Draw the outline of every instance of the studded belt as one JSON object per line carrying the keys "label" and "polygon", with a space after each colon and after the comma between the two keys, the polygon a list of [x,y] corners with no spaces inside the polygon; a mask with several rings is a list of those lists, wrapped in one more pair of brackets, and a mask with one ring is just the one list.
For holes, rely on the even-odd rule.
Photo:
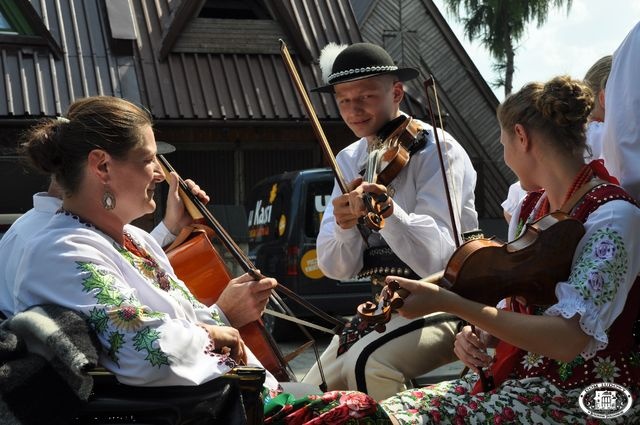
{"label": "studded belt", "polygon": [[370,278],[375,285],[384,285],[383,281],[386,276],[394,275],[412,279],[417,279],[420,277],[392,251],[390,247],[386,246],[369,248],[364,251],[363,262],[363,268],[358,274],[358,278]]}

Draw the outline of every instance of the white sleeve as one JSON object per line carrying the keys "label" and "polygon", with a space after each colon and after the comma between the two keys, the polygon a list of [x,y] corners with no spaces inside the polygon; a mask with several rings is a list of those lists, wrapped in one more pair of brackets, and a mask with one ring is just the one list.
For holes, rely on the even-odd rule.
{"label": "white sleeve", "polygon": [[[344,280],[352,278],[362,269],[363,261],[363,252],[365,248],[364,240],[357,227],[345,230],[336,225],[332,202],[329,202],[324,212],[316,242],[318,263],[319,268],[327,277],[338,280]],[[358,176],[356,166],[351,158],[344,158],[348,156],[342,151],[337,155],[336,160],[340,169],[343,174],[347,184]],[[342,194],[336,180],[332,194],[331,200]]]}
{"label": "white sleeve", "polygon": [[[436,147],[433,144],[412,156],[407,169],[410,190],[414,190],[414,207],[403,208],[394,202],[394,213],[385,220],[386,224],[380,233],[396,255],[414,270],[419,276],[424,277],[443,269],[456,246],[452,230],[450,214]],[[445,160],[448,181],[454,209],[458,233],[478,228],[477,214],[475,210],[474,192],[476,180],[476,173],[467,154],[460,145],[449,137],[444,138],[447,145],[442,152],[449,156]],[[412,203],[404,202],[408,206]]]}
{"label": "white sleeve", "polygon": [[521,186],[519,180],[510,186],[508,192],[507,198],[503,201],[501,205],[504,211],[508,213],[511,217],[512,216],[519,204],[526,195],[527,193]]}
{"label": "white sleeve", "polygon": [[608,343],[607,330],[623,310],[628,294],[640,271],[640,233],[636,231],[640,225],[640,209],[626,201],[619,200],[608,202],[592,213],[585,224],[586,233],[578,244],[573,261],[571,274],[566,282],[559,282],[556,287],[557,303],[549,308],[544,314],[569,318],[579,314],[581,329],[592,338],[580,354],[586,359],[591,358],[597,351],[606,347]]}
{"label": "white sleeve", "polygon": [[605,160],[605,165],[610,174],[618,178],[622,186],[636,199],[640,199],[640,167],[636,164],[640,163],[640,120],[638,116],[640,109],[640,88],[638,84],[638,69],[640,69],[640,22],[631,31],[619,47],[614,53],[611,71],[607,81],[605,93],[605,106],[606,114],[602,139],[603,156]]}
{"label": "white sleeve", "polygon": [[[75,234],[59,238],[53,243],[38,243],[30,245],[19,267],[17,279],[17,309],[22,310],[33,305],[51,303],[69,308],[84,314],[96,332],[103,351],[100,362],[124,384],[145,386],[196,385],[215,378],[227,372],[233,365],[226,357],[206,351],[210,341],[207,332],[198,326],[180,306],[188,307],[190,293],[184,285],[170,276],[171,291],[175,291],[186,299],[185,304],[179,304],[165,292],[149,284],[131,285],[122,273],[117,257],[109,257],[109,244],[98,240],[95,235]],[[151,308],[144,300],[151,299],[158,305],[167,304],[167,308]]]}
{"label": "white sleeve", "polygon": [[166,226],[162,220],[150,233],[150,234],[162,248],[170,244],[176,239],[176,235],[172,234]]}

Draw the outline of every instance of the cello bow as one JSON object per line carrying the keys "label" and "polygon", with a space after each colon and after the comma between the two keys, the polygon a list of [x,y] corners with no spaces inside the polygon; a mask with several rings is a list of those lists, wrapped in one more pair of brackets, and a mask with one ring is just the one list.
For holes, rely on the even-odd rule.
{"label": "cello bow", "polygon": [[[254,279],[258,280],[264,277],[234,240],[203,203],[191,192],[182,178],[178,177],[179,191],[187,210],[193,218],[197,220],[202,219],[212,228],[218,238],[238,263],[243,271],[251,275]],[[286,365],[286,374],[290,381],[296,381],[295,376],[288,366],[288,361],[294,358],[310,345],[312,344],[316,358],[319,362],[319,353],[313,337],[300,323],[305,321],[296,318],[295,322],[299,327],[301,331],[309,341],[286,358],[282,354],[273,338],[266,330],[260,319],[256,321],[260,332],[267,342],[269,347],[280,362]],[[277,285],[275,289],[318,316],[335,325],[332,333],[336,333],[344,326],[344,322],[337,319],[320,310],[283,285]],[[276,292],[272,292],[270,299],[271,303],[284,311],[282,315],[296,317]],[[163,155],[157,155],[158,160],[167,178],[171,172],[175,172],[175,170]],[[323,382],[322,386],[326,391],[326,386],[323,371],[320,370]],[[246,324],[241,330],[247,326]]]}

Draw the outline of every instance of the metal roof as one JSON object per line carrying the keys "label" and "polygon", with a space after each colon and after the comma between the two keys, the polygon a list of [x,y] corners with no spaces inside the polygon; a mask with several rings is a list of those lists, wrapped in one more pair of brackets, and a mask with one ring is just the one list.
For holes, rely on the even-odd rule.
{"label": "metal roof", "polygon": [[[505,199],[510,182],[515,181],[515,176],[502,160],[502,147],[499,141],[500,129],[496,116],[498,101],[492,91],[432,0],[350,0],[355,14],[358,19],[364,41],[383,45],[396,61],[406,66],[413,66],[419,69],[426,75],[432,74],[436,82],[441,107],[446,113],[446,128],[462,144],[474,161],[476,168],[485,180],[477,185],[484,202],[478,203],[479,213],[502,218],[501,202]],[[423,81],[414,80],[406,84],[406,91],[421,103],[426,103]]]}
{"label": "metal roof", "polygon": [[[24,118],[62,115],[75,99],[95,95],[109,95],[126,98],[147,107],[158,120],[169,119],[211,120],[222,122],[233,120],[307,120],[306,115],[298,100],[279,53],[279,38],[285,39],[292,53],[305,87],[309,89],[322,84],[316,59],[327,42],[350,43],[361,41],[360,32],[348,0],[265,0],[265,4],[273,16],[273,20],[242,20],[194,18],[193,13],[202,2],[182,0],[116,0],[103,7],[102,2],[18,0],[30,6],[59,45],[63,55],[45,46],[11,46],[0,43],[0,69],[4,77],[0,82],[0,117]],[[340,117],[332,94],[314,94],[309,95],[320,119],[340,121]],[[402,108],[421,117],[420,106],[409,99]],[[130,20],[122,20],[126,13],[133,14]]]}

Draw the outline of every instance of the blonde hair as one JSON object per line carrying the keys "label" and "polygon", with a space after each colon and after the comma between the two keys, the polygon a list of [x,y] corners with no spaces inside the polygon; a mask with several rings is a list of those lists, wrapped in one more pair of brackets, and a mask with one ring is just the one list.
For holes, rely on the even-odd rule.
{"label": "blonde hair", "polygon": [[592,91],[595,97],[594,102],[594,110],[601,106],[598,98],[598,94],[601,90],[605,89],[607,80],[612,66],[612,55],[606,55],[595,62],[588,70],[584,77],[584,81]]}
{"label": "blonde hair", "polygon": [[534,130],[546,135],[557,148],[572,155],[582,155],[586,147],[586,124],[594,103],[592,91],[583,83],[568,76],[560,76],[554,78],[546,83],[529,83],[517,92],[511,95],[498,107],[497,116],[503,130],[513,132],[516,124],[520,124],[529,130]]}

